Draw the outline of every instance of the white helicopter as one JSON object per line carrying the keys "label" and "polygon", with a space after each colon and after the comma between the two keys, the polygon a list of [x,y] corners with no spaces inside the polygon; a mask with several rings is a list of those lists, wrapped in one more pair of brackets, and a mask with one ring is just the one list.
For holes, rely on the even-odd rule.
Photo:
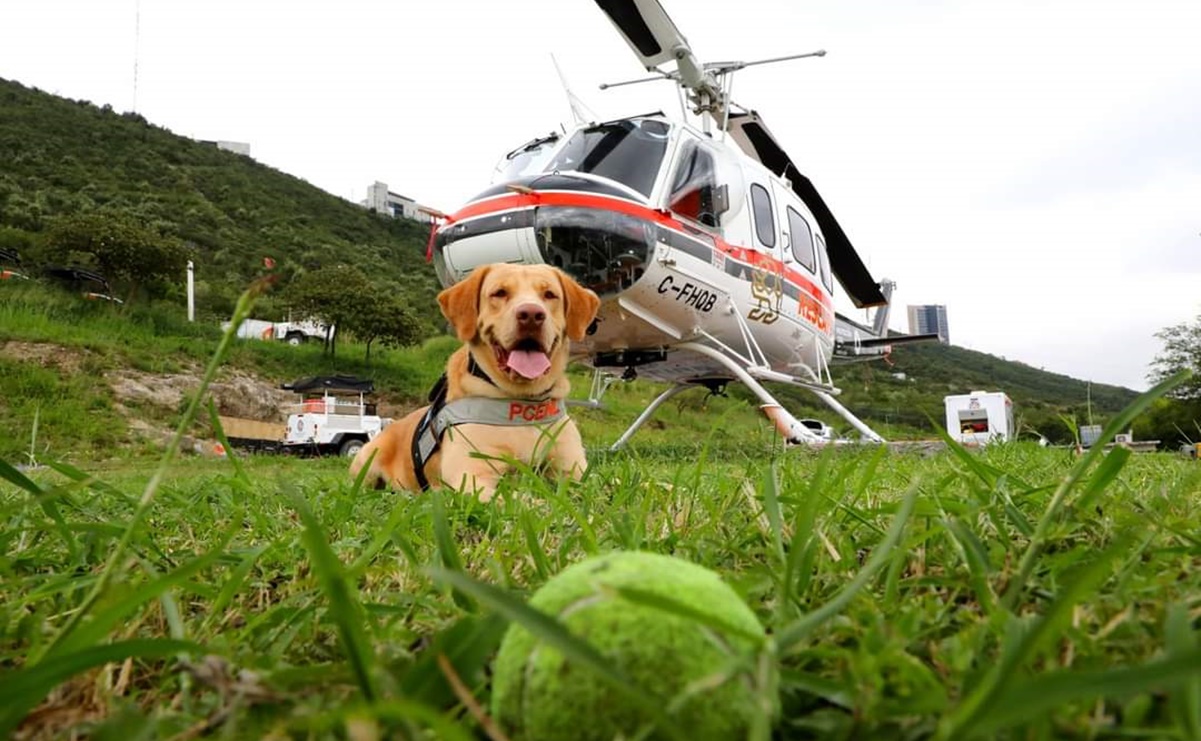
{"label": "white helicopter", "polygon": [[[812,183],[797,168],[754,112],[735,105],[729,97],[734,72],[757,64],[824,55],[823,51],[751,62],[701,64],[657,0],[595,0],[647,70],[656,76],[617,84],[667,79],[675,82],[700,122],[700,127],[656,113],[609,121],[580,123],[573,130],[536,139],[510,152],[499,165],[492,186],[436,225],[430,249],[441,284],[452,285],[480,264],[502,262],[556,265],[599,295],[603,303],[585,341],[574,346],[578,359],[596,369],[588,403],[597,406],[617,370],[623,378],[642,377],[673,384],[646,408],[612,447],[618,450],[670,397],[698,385],[717,392],[733,379],[746,385],[762,402],[761,408],[788,442],[821,444],[829,440],[792,416],[762,384],[768,381],[809,389],[871,442],[884,440],[836,400],[830,364],[884,357],[895,343],[934,339],[936,335],[888,336],[887,323],[892,281],[876,283]],[[858,308],[878,307],[870,328],[833,311],[834,279]]]}

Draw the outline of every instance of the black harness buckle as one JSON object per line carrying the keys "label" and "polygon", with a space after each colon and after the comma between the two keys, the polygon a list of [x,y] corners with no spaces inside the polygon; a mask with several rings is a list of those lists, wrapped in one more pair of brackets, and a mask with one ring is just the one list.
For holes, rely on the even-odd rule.
{"label": "black harness buckle", "polygon": [[440,446],[441,436],[434,433],[433,428],[434,419],[445,405],[448,385],[448,376],[444,373],[435,384],[429,393],[428,398],[430,405],[416,427],[411,444],[411,456],[416,480],[422,491],[428,490],[431,486],[424,472],[424,465]]}

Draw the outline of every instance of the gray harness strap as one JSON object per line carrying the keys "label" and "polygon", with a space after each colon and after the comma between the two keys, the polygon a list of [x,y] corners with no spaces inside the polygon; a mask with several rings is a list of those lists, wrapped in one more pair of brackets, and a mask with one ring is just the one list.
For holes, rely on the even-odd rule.
{"label": "gray harness strap", "polygon": [[485,424],[493,426],[518,426],[541,425],[558,421],[566,418],[565,401],[561,399],[527,400],[469,397],[444,403],[440,407],[432,406],[423,423],[418,428],[413,445],[415,471],[423,490],[429,488],[424,473],[424,466],[438,448],[447,429],[464,424]]}

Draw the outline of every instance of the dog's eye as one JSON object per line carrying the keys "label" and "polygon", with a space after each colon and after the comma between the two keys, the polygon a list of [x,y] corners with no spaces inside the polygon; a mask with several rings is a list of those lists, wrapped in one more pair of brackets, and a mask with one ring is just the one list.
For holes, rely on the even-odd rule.
{"label": "dog's eye", "polygon": [[543,297],[546,300],[553,300],[559,297],[552,291],[548,290],[544,292]]}
{"label": "dog's eye", "polygon": [[491,297],[493,298],[502,299],[507,297],[507,290],[503,288],[499,288],[492,292]]}

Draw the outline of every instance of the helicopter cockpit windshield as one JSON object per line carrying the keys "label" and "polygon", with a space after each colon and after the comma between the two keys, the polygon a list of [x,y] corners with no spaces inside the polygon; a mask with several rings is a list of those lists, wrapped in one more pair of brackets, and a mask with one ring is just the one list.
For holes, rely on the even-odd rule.
{"label": "helicopter cockpit windshield", "polygon": [[649,198],[667,150],[668,140],[671,128],[668,123],[653,119],[625,119],[579,129],[563,144],[543,169],[544,172],[578,172],[604,177],[622,184]]}
{"label": "helicopter cockpit windshield", "polygon": [[491,182],[495,184],[512,182],[526,176],[541,173],[547,161],[560,140],[560,136],[554,132],[547,136],[534,139],[509,152],[496,165]]}

